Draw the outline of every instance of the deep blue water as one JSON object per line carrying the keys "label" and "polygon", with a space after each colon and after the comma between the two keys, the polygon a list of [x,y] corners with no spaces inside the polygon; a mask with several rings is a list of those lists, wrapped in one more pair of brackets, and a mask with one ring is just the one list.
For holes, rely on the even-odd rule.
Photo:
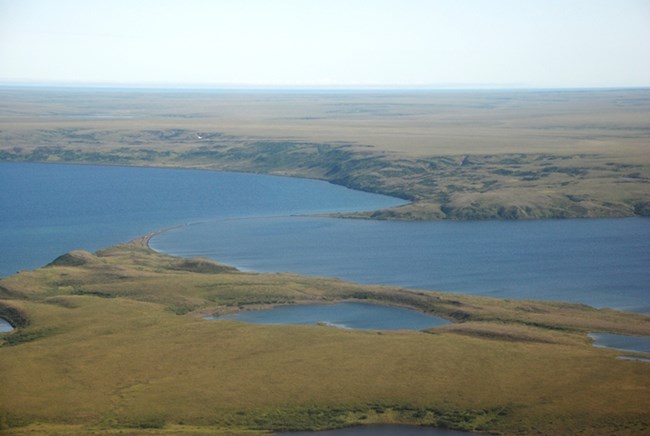
{"label": "deep blue water", "polygon": [[344,210],[365,210],[399,204],[404,201],[384,196],[360,192],[323,182],[310,180],[236,173],[147,168],[14,163],[0,163],[0,276],[6,276],[22,269],[32,269],[48,263],[56,257],[73,249],[84,249],[92,251],[126,241],[160,228],[178,224],[216,218],[283,215],[330,212]]}
{"label": "deep blue water", "polygon": [[272,309],[253,311],[246,311],[215,317],[211,317],[207,319],[235,320],[252,323],[269,324],[317,324],[321,323],[339,328],[371,330],[422,330],[447,324],[447,320],[408,309],[365,303],[338,303],[336,304],[319,304],[280,306]]}
{"label": "deep blue water", "polygon": [[332,276],[361,283],[395,285],[413,288],[450,291],[497,297],[572,301],[599,307],[609,307],[650,313],[650,220],[639,218],[622,219],[454,222],[400,222],[293,217],[219,220],[180,228],[155,237],[151,243],[155,249],[180,255],[211,257],[245,270],[263,271],[288,271],[311,275]]}

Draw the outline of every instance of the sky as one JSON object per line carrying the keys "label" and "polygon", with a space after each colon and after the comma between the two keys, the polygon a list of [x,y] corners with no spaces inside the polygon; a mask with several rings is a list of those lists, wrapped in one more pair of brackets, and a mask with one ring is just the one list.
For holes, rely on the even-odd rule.
{"label": "sky", "polygon": [[650,0],[0,0],[0,83],[91,84],[204,87],[346,87],[505,88],[650,87]]}

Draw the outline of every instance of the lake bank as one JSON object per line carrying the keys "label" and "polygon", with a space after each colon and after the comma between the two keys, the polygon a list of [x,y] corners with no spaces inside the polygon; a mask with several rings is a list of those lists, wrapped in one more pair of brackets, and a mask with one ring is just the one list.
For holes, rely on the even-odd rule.
{"label": "lake bank", "polygon": [[590,333],[589,336],[593,341],[593,345],[596,347],[601,347],[636,353],[644,353],[650,355],[650,336],[619,335],[608,333]]}
{"label": "lake bank", "polygon": [[336,277],[354,282],[407,287],[413,289],[443,290],[459,294],[470,294],[502,298],[564,301],[645,313],[650,312],[649,292],[650,272],[647,267],[650,262],[650,220],[639,218],[612,220],[582,220],[443,222],[406,222],[293,217],[252,218],[216,220],[185,226],[156,235],[149,244],[155,250],[185,257],[208,257],[246,271],[268,272],[285,271],[314,276]]}
{"label": "lake bank", "polygon": [[[143,160],[129,154],[117,157],[109,151],[98,157],[96,151],[87,156],[82,152],[55,147],[38,149],[37,154],[20,155],[5,151],[2,157],[5,161],[97,165],[107,161],[115,162],[103,165],[148,168],[188,169],[262,174],[324,181],[355,190],[403,199],[405,204],[368,211],[335,213],[338,217],[415,221],[446,220],[468,221],[646,217],[650,216],[650,197],[647,190],[650,173],[644,173],[646,166],[627,162],[620,164],[620,158],[604,154],[582,155],[545,154],[463,155],[434,156],[409,162],[402,156],[387,157],[381,154],[341,151],[338,145],[320,144],[313,150],[301,151],[306,144],[299,142],[282,142],[278,155],[275,142],[256,141],[244,147],[228,150],[232,155],[221,156],[222,147],[218,146],[214,156],[207,152],[211,161],[208,165],[202,158],[207,154],[203,147],[190,151],[187,161],[182,154],[168,161],[170,152],[164,152],[165,159]],[[323,163],[321,168],[314,167],[314,154],[322,153],[316,161]],[[300,155],[300,160],[287,165],[287,161]],[[348,161],[343,170],[337,159]],[[267,161],[278,159],[279,163],[269,166]],[[385,178],[383,171],[391,175]],[[430,173],[423,177],[422,171]],[[150,149],[151,154],[159,153]]]}
{"label": "lake bank", "polygon": [[650,308],[647,300],[650,253],[644,241],[650,240],[648,221],[638,218],[622,220],[490,221],[468,222],[445,221],[425,222],[323,219],[298,216],[400,204],[402,200],[353,191],[327,183],[293,178],[185,170],[0,163],[0,173],[6,188],[0,197],[6,207],[0,215],[0,242],[5,249],[0,254],[0,276],[48,263],[62,253],[81,248],[91,251],[145,235],[155,229],[176,228],[163,234],[149,235],[139,245],[154,241],[153,248],[181,255],[206,257],[254,271],[292,271],[304,274],[339,277],[356,282],[471,293],[504,298],[545,298],[551,300],[571,300],[595,306],[647,312]]}
{"label": "lake bank", "polygon": [[4,248],[0,253],[0,277],[22,270],[39,267],[63,253],[77,249],[96,250],[139,237],[156,229],[166,228],[189,222],[199,222],[216,218],[338,212],[344,210],[360,210],[402,204],[403,200],[355,191],[321,181],[249,174],[153,168],[118,167],[114,166],[23,164],[0,162],[0,178],[5,189],[0,193],[0,203],[4,206],[0,215],[0,245]]}
{"label": "lake bank", "polygon": [[[310,94],[166,93],[77,90],[0,90],[3,100],[22,109],[8,113],[1,119],[4,142],[0,146],[0,160],[9,161],[97,163],[239,171],[319,179],[355,189],[403,198],[414,203],[401,207],[382,207],[380,212],[346,214],[384,219],[421,220],[523,219],[648,216],[650,212],[650,159],[646,150],[650,93],[648,89],[628,90],[481,92],[356,93]],[[138,114],[136,123],[120,116],[120,106]],[[95,112],[98,117],[80,117],[80,113]],[[548,115],[561,112],[561,119]],[[188,111],[180,115],[179,105]]]}
{"label": "lake bank", "polygon": [[234,320],[243,322],[274,325],[298,324],[311,325],[318,325],[345,329],[364,330],[424,330],[448,324],[450,322],[443,318],[424,314],[416,311],[394,306],[341,301],[324,304],[283,305],[268,309],[239,312],[230,314],[207,316],[203,319],[210,320]]}
{"label": "lake bank", "polygon": [[366,426],[359,426],[333,430],[328,430],[316,432],[280,432],[275,434],[278,436],[362,436],[366,435],[387,436],[465,436],[480,435],[479,433],[455,431],[453,430],[432,428],[419,426],[397,425],[368,425]]}
{"label": "lake bank", "polygon": [[181,225],[174,226],[155,230],[144,235],[131,240],[126,243],[138,248],[151,249],[150,244],[151,239],[156,236],[163,233],[171,230],[176,229],[181,227]]}

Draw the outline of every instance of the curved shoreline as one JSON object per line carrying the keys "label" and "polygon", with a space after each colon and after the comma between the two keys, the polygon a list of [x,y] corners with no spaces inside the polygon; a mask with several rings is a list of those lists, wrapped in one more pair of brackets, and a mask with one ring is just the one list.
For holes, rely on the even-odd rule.
{"label": "curved shoreline", "polygon": [[150,246],[150,240],[157,235],[175,229],[180,228],[184,226],[184,224],[180,224],[174,226],[158,229],[136,238],[129,241],[125,244],[140,248],[148,249],[149,250],[154,250]]}
{"label": "curved shoreline", "polygon": [[[116,167],[151,168],[253,174],[321,181],[358,191],[387,196],[404,200],[405,204],[366,211],[339,213],[340,218],[367,218],[381,220],[426,221],[450,220],[455,221],[568,219],[650,217],[650,203],[647,197],[631,197],[627,194],[618,194],[612,198],[602,198],[593,193],[583,198],[565,190],[562,186],[555,188],[560,191],[553,198],[543,195],[539,197],[534,187],[525,187],[517,194],[523,198],[535,198],[535,201],[516,202],[510,192],[494,181],[495,176],[504,184],[508,185],[511,175],[502,172],[508,171],[512,160],[521,160],[523,155],[529,158],[517,164],[532,166],[523,177],[546,177],[553,166],[538,165],[536,161],[564,159],[554,154],[529,153],[522,155],[503,154],[495,161],[495,155],[474,155],[475,162],[469,165],[458,165],[451,163],[457,155],[428,156],[434,168],[427,171],[428,184],[421,181],[414,185],[393,184],[388,180],[380,178],[376,180],[372,177],[371,168],[361,169],[359,175],[343,172],[340,177],[324,176],[316,172],[303,172],[287,167],[271,169],[254,165],[233,166],[217,161],[210,166],[196,166],[193,162],[168,164],[164,161],[113,163],[64,159],[53,162],[25,157],[18,157],[2,160],[9,163],[34,163],[50,165],[92,165]],[[484,183],[489,186],[488,191],[476,191],[472,188],[458,190],[457,186],[466,185],[468,174],[455,174],[461,166],[470,167],[475,164],[490,169],[489,174],[483,174]],[[353,154],[348,157],[356,162],[369,160],[390,168],[390,164],[380,156],[358,156]],[[441,176],[448,185],[456,186],[451,192],[436,190],[430,187],[439,185]],[[573,176],[574,167],[559,167],[555,174]],[[469,203],[455,197],[458,192],[471,194],[476,197]],[[627,178],[624,183],[647,183],[648,178]],[[406,171],[416,171],[420,163],[414,159]],[[590,192],[594,190],[593,174],[585,189]],[[618,167],[614,167],[609,177],[618,177]],[[597,161],[605,159],[607,155],[594,155]],[[599,168],[607,168],[612,162],[606,161]],[[50,155],[61,159],[56,150]],[[439,175],[440,168],[444,168],[446,172]],[[324,167],[323,171],[331,171],[331,167]]]}

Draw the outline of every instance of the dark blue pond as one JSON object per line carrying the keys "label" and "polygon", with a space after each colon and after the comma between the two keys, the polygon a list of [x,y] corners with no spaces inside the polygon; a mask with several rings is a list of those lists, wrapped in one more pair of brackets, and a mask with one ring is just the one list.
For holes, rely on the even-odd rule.
{"label": "dark blue pond", "polygon": [[317,304],[282,306],[265,310],[240,312],[216,317],[208,317],[208,319],[235,320],[246,322],[264,324],[321,324],[340,328],[351,329],[378,330],[422,330],[450,323],[447,320],[408,309],[372,304],[347,302],[334,304]]}

